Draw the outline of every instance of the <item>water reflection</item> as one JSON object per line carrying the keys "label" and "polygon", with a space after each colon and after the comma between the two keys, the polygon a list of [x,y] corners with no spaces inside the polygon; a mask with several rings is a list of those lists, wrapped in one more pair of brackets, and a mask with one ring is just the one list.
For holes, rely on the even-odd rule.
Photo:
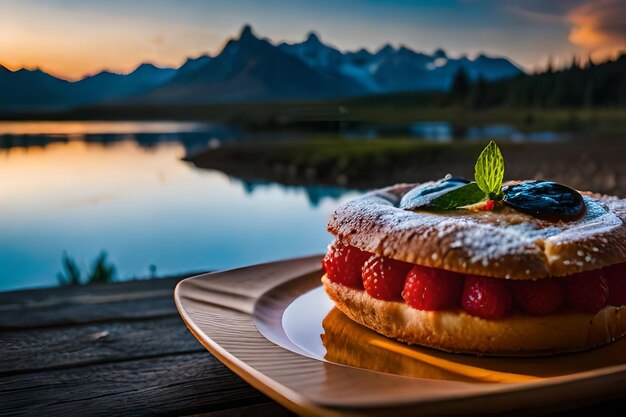
{"label": "water reflection", "polygon": [[343,123],[338,133],[345,139],[371,139],[389,136],[406,136],[422,140],[444,143],[456,141],[476,141],[493,140],[517,142],[551,142],[567,140],[571,137],[566,133],[550,131],[525,132],[511,125],[503,124],[491,124],[468,126],[457,124],[447,121],[422,121],[406,124]]}
{"label": "water reflection", "polygon": [[431,122],[417,122],[410,125],[409,130],[412,135],[419,138],[439,142],[450,142],[455,136],[452,124],[445,122],[440,122],[435,121]]}
{"label": "water reflection", "polygon": [[[341,188],[336,186],[312,185],[303,186],[285,185],[281,185],[281,188],[288,193],[299,193],[303,191],[306,195],[309,203],[312,207],[319,207],[322,202],[326,199],[330,199],[334,201],[338,201],[345,195],[350,192],[357,193],[364,191],[362,190]],[[233,181],[241,183],[246,193],[251,195],[258,191],[263,191],[275,185],[274,182],[261,180],[255,181],[248,180],[231,177]]]}
{"label": "water reflection", "polygon": [[483,140],[489,138],[509,140],[513,142],[554,142],[568,139],[568,134],[549,131],[529,132],[522,132],[513,126],[501,124],[494,124],[477,127],[470,127],[465,130],[463,137],[469,140]]}
{"label": "water reflection", "polygon": [[[219,147],[232,141],[247,140],[298,140],[302,137],[294,132],[245,132],[235,126],[225,124],[162,122],[0,122],[0,289],[55,285],[63,252],[67,251],[78,260],[87,263],[102,250],[108,251],[112,263],[118,267],[120,278],[145,277],[151,275],[157,266],[160,275],[191,271],[227,268],[274,259],[323,251],[330,238],[325,229],[326,220],[337,204],[355,196],[359,191],[330,186],[286,186],[254,179],[234,179],[216,171],[197,169],[181,159],[207,147]],[[447,122],[421,122],[413,126],[424,138],[445,141],[460,134]],[[345,126],[345,133],[353,132],[356,138],[406,131],[407,126],[350,124]],[[498,132],[485,128],[461,132],[470,139]],[[513,136],[514,132],[504,127],[492,128]]]}
{"label": "water reflection", "polygon": [[495,140],[517,142],[551,142],[567,140],[568,134],[549,131],[531,132],[524,132],[511,125],[501,124],[490,124],[479,126],[465,126],[455,125],[449,122],[435,121],[427,121],[425,122],[417,122],[410,125],[409,130],[412,135],[419,139],[441,142],[452,142],[453,140],[464,141],[474,141]]}
{"label": "water reflection", "polygon": [[386,349],[373,343],[376,339],[387,342],[384,338],[364,327],[357,325],[335,308],[326,317],[322,323],[324,332],[320,337],[326,350],[324,357],[327,361],[370,370],[418,378],[469,381],[474,381],[474,379],[445,369],[425,361],[421,361],[406,355],[399,354],[393,350]]}
{"label": "water reflection", "polygon": [[[294,132],[247,132],[235,125],[223,123],[170,122],[147,122],[143,121],[131,122],[0,122],[0,148],[7,148],[17,146],[44,146],[49,143],[66,141],[72,139],[80,139],[105,143],[122,140],[132,140],[145,147],[151,147],[163,142],[179,142],[185,145],[190,154],[207,146],[218,146],[222,143],[234,140],[249,139],[293,139],[302,136]],[[340,137],[351,139],[371,139],[392,135],[408,136],[423,140],[439,142],[470,141],[493,139],[516,142],[550,142],[568,140],[571,135],[552,131],[525,132],[511,125],[503,124],[489,124],[470,126],[461,125],[446,121],[433,120],[408,123],[391,124],[356,122],[340,122],[337,133]]]}
{"label": "water reflection", "polygon": [[150,149],[165,143],[179,143],[185,148],[185,157],[208,147],[215,147],[227,142],[240,140],[242,135],[240,130],[232,126],[224,124],[161,122],[0,122],[0,149],[8,149],[18,147],[44,147],[53,143],[66,143],[70,141],[80,141],[100,144],[104,146],[120,142],[133,142],[143,148]]}
{"label": "water reflection", "polygon": [[545,357],[482,357],[464,354],[447,353],[439,350],[401,343],[383,336],[351,320],[334,306],[322,287],[317,287],[295,299],[282,314],[282,330],[291,342],[314,358],[350,366],[399,375],[421,378],[494,383],[521,383],[539,379],[573,374],[606,367],[626,365],[626,338],[586,352]]}
{"label": "water reflection", "polygon": [[[286,187],[273,183],[256,184],[233,179],[217,171],[197,169],[181,159],[189,150],[189,143],[155,140],[160,134],[135,134],[131,136],[124,134],[95,136],[111,138],[103,143],[86,134],[83,139],[66,138],[61,141],[41,135],[49,143],[45,146],[10,147],[0,150],[0,259],[0,290],[56,285],[62,256],[66,250],[83,267],[88,267],[96,254],[106,249],[121,279],[149,277],[157,267],[160,276],[185,272],[228,268],[283,258],[323,252],[330,239],[324,225],[336,204],[356,196],[355,192],[327,187],[308,189],[304,187]],[[204,136],[203,141],[210,141],[210,136]]]}
{"label": "water reflection", "polygon": [[585,352],[547,357],[480,357],[469,355],[447,353],[423,347],[406,345],[380,335],[352,321],[335,307],[323,320],[324,333],[320,336],[326,352],[324,359],[332,362],[389,373],[422,378],[465,380],[484,382],[517,383],[530,381],[543,378],[567,375],[626,363],[626,338],[606,346]]}

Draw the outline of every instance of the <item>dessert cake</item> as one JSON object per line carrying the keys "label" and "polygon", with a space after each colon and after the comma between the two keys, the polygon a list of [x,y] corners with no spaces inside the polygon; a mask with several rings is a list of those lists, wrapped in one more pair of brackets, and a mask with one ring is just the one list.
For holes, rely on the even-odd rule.
{"label": "dessert cake", "polygon": [[328,230],[336,237],[323,261],[325,273],[322,279],[325,290],[338,308],[351,319],[383,335],[400,341],[449,351],[485,355],[543,355],[584,350],[614,341],[626,333],[626,200],[572,189],[549,181],[519,181],[503,183],[504,163],[498,147],[492,142],[481,154],[476,165],[475,182],[450,177],[422,184],[401,184],[372,192],[338,207],[329,220]]}

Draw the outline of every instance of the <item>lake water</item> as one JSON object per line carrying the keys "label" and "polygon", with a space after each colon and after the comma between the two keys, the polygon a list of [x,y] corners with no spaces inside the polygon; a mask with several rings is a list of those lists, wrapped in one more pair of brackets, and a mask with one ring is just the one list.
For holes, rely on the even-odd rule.
{"label": "lake water", "polygon": [[[326,219],[338,204],[356,196],[357,192],[334,187],[287,187],[272,183],[253,183],[231,178],[220,172],[198,169],[181,159],[197,150],[251,137],[234,127],[214,124],[159,122],[0,122],[0,290],[52,286],[57,285],[63,253],[67,253],[86,270],[101,251],[106,251],[117,270],[119,280],[228,268],[284,258],[322,252],[332,238],[325,230]],[[450,123],[434,121],[397,127],[401,133],[423,140],[447,142],[454,139],[477,140],[494,137],[512,140],[559,140],[561,136],[548,132],[537,137],[525,136],[512,127],[501,125],[466,128],[460,133]],[[364,125],[341,130],[340,137],[366,139],[386,134],[388,126]],[[285,139],[285,133],[269,136]],[[299,137],[292,132],[287,137],[291,139]]]}
{"label": "lake water", "polygon": [[184,123],[0,123],[0,290],[52,286],[57,285],[57,273],[61,271],[61,256],[65,251],[86,269],[101,250],[105,250],[118,271],[118,279],[145,278],[154,273],[161,276],[178,273],[229,268],[283,258],[323,252],[332,237],[324,230],[327,218],[338,203],[354,197],[357,193],[330,187],[287,187],[275,184],[256,184],[230,178],[219,172],[195,168],[181,159],[190,150],[228,140],[237,140],[237,132],[225,127]]}

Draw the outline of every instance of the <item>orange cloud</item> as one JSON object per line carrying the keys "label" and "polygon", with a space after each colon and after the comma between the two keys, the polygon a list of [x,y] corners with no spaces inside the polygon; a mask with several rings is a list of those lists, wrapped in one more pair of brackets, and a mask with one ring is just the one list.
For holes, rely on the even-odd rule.
{"label": "orange cloud", "polygon": [[575,8],[568,13],[568,18],[573,25],[569,35],[569,41],[583,48],[595,57],[606,58],[626,49],[626,0],[598,0],[586,3]]}

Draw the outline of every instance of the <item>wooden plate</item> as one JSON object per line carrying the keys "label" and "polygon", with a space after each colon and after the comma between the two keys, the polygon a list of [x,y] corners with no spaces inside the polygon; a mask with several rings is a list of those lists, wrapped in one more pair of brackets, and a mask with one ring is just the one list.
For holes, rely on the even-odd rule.
{"label": "wooden plate", "polygon": [[243,379],[278,402],[300,414],[324,416],[343,415],[448,415],[511,412],[522,414],[551,412],[577,407],[626,395],[626,339],[589,352],[545,358],[485,358],[444,353],[426,348],[411,347],[380,336],[354,323],[334,309],[320,286],[320,256],[312,256],[193,277],[179,283],[175,291],[176,305],[188,328],[204,346]]}

